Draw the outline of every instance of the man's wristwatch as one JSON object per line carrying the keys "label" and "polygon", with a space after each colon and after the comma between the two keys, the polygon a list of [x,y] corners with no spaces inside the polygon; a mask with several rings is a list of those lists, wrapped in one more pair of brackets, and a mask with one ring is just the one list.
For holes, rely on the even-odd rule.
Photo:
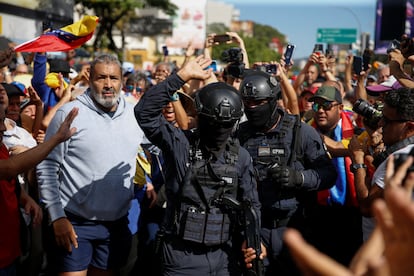
{"label": "man's wristwatch", "polygon": [[368,167],[364,164],[353,164],[355,163],[351,164],[350,169],[352,173],[354,173],[359,169],[363,168],[365,169]]}

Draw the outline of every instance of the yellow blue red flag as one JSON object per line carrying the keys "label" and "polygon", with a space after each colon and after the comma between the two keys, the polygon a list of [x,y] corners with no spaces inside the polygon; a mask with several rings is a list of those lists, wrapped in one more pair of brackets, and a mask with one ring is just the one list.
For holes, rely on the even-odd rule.
{"label": "yellow blue red flag", "polygon": [[36,38],[19,45],[13,49],[17,52],[53,52],[66,51],[77,48],[87,42],[92,37],[98,23],[99,18],[96,16],[85,15],[81,20],[60,29],[52,30],[48,31]]}

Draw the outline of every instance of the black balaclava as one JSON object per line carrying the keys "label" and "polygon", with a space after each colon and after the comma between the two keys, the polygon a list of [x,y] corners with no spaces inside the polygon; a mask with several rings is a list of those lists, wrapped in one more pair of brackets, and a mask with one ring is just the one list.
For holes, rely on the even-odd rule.
{"label": "black balaclava", "polygon": [[217,122],[213,119],[205,116],[200,115],[198,118],[198,127],[200,138],[201,144],[205,146],[208,150],[213,151],[220,151],[225,145],[227,140],[231,135],[234,124],[233,122],[223,123]]}
{"label": "black balaclava", "polygon": [[251,127],[257,131],[266,131],[272,128],[277,121],[279,117],[279,113],[277,111],[277,102],[276,98],[271,98],[268,103],[251,108],[245,107],[245,112],[248,119],[248,122]]}

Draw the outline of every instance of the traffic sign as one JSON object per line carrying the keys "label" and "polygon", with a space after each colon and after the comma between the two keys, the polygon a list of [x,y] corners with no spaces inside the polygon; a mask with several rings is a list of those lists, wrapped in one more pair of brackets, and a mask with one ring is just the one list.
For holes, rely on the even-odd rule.
{"label": "traffic sign", "polygon": [[317,31],[317,42],[320,43],[342,44],[351,44],[356,42],[357,36],[357,30],[355,29],[350,29],[328,28],[319,28]]}

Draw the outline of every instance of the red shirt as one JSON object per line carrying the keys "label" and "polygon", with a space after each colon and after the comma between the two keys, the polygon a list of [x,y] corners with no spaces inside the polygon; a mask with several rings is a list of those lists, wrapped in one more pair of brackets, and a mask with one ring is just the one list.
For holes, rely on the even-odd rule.
{"label": "red shirt", "polygon": [[[0,175],[0,268],[6,267],[13,263],[20,255],[20,230],[19,207],[15,189],[16,187],[15,179],[5,180]],[[9,158],[9,154],[7,148],[2,144],[0,148],[0,159],[4,160]]]}

